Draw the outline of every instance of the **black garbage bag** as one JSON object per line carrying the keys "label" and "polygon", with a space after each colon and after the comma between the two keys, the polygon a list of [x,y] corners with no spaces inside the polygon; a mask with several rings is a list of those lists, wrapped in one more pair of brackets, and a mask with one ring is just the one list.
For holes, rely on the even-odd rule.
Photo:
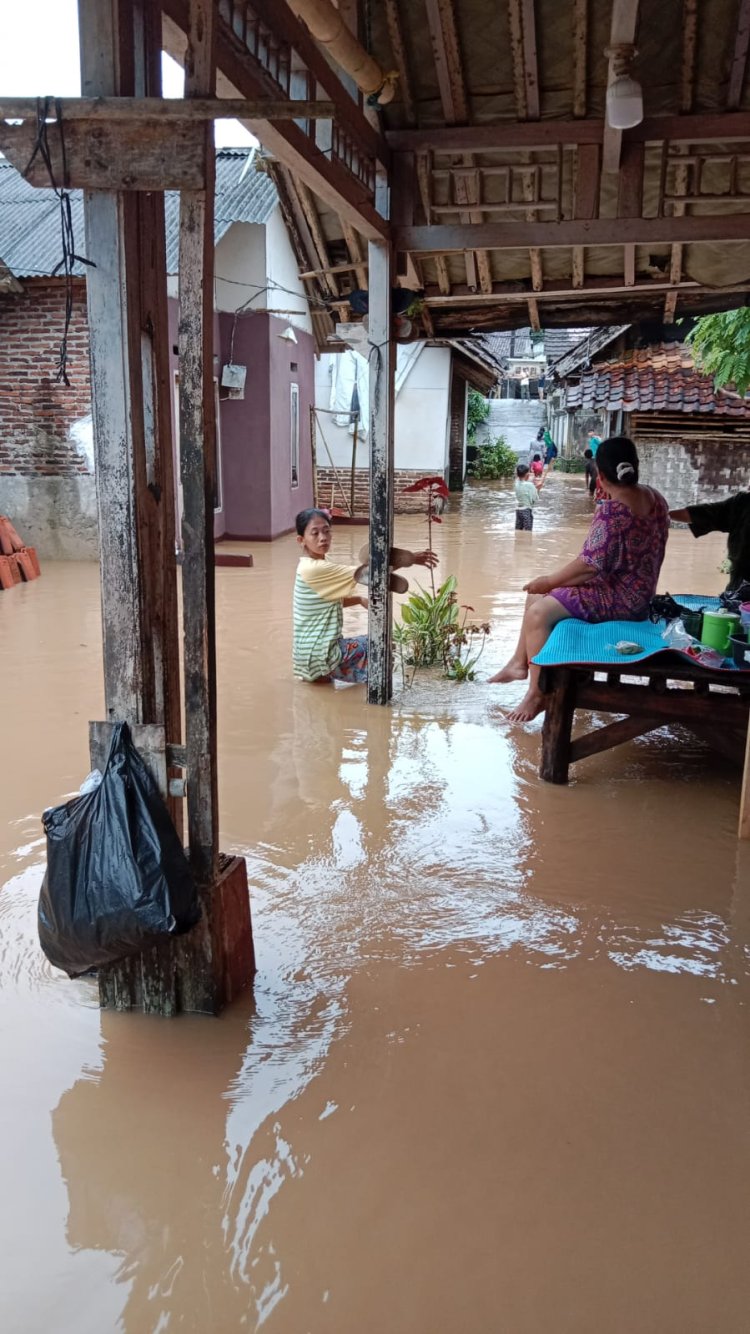
{"label": "black garbage bag", "polygon": [[39,899],[38,926],[41,947],[50,962],[73,976],[136,953],[159,940],[189,930],[200,918],[199,896],[182,845],[162,797],[132,741],[126,722],[115,727],[102,783],[95,790],[43,813],[43,823],[47,837],[47,868]]}

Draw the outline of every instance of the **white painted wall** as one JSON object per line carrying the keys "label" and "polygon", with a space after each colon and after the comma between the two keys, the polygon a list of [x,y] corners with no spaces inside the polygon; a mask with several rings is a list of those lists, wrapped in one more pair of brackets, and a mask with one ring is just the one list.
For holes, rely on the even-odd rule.
{"label": "white painted wall", "polygon": [[[451,351],[447,348],[409,345],[397,349],[397,382],[405,357],[413,357],[413,363],[396,396],[395,415],[395,468],[421,470],[425,475],[443,473],[448,465],[449,427],[449,402]],[[322,437],[326,439],[335,467],[350,468],[352,460],[352,433],[345,427],[337,426],[332,416],[327,415],[330,403],[332,365],[338,354],[323,354],[316,362],[315,395],[316,408],[325,410],[318,413],[318,465],[329,468],[330,462]],[[358,444],[356,466],[365,469],[369,464],[369,438]]]}
{"label": "white painted wall", "polygon": [[302,283],[298,276],[296,259],[278,206],[266,224],[233,223],[215,249],[215,304],[218,311],[234,312],[253,298],[250,310],[293,311],[292,315],[281,315],[292,326],[312,334],[312,325]]}

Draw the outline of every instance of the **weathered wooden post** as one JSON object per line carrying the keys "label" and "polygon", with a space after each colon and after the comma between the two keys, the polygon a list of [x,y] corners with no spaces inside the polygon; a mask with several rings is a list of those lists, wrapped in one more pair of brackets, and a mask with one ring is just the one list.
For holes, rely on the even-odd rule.
{"label": "weathered wooden post", "polygon": [[[99,508],[106,706],[108,723],[126,719],[167,796],[167,765],[187,767],[190,856],[203,899],[203,920],[189,935],[100,972],[101,1004],[171,1014],[180,1009],[215,1013],[250,981],[254,966],[246,872],[242,859],[219,859],[217,822],[215,632],[213,609],[214,406],[213,387],[213,140],[210,121],[199,114],[183,135],[182,176],[170,157],[168,142],[174,131],[151,120],[137,124],[118,118],[99,154],[114,153],[122,163],[106,162],[101,184],[124,181],[122,189],[101,188],[95,179],[84,197],[88,257],[93,263],[88,285],[94,431]],[[83,92],[90,96],[160,96],[161,4],[152,0],[79,0]],[[139,152],[152,138],[165,176],[160,186],[184,189],[180,231],[180,299],[181,404],[185,561],[184,598],[187,747],[179,747],[180,710],[170,386],[163,189],[138,177]],[[189,0],[187,91],[192,95],[214,92],[213,0]],[[93,724],[92,752],[98,762],[107,738],[108,725]],[[181,801],[170,802],[181,830]]]}
{"label": "weathered wooden post", "polygon": [[[389,587],[389,556],[393,541],[394,463],[394,405],[396,348],[392,334],[391,295],[394,278],[393,250],[387,240],[370,240],[368,250],[369,288],[369,399],[370,425],[370,526],[368,703],[387,704],[392,695],[391,598]],[[380,178],[375,203],[386,218],[389,212],[389,190],[385,178]]]}

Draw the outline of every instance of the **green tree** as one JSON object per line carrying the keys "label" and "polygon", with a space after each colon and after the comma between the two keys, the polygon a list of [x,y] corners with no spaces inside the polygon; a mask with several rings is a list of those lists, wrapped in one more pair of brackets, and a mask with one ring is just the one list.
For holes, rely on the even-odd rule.
{"label": "green tree", "polygon": [[738,394],[744,395],[750,385],[750,308],[743,307],[738,309],[707,316],[699,319],[686,340],[693,346],[697,366],[707,374],[713,375],[716,389],[732,384]]}
{"label": "green tree", "polygon": [[477,426],[488,419],[490,408],[490,402],[475,389],[469,388],[467,419],[467,438],[470,443],[475,441]]}

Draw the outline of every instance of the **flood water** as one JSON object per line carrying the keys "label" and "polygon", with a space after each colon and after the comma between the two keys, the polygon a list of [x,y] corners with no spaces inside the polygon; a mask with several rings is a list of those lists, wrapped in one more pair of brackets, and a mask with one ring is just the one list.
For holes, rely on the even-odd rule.
{"label": "flood water", "polygon": [[[281,1334],[745,1334],[750,1306],[750,980],[750,846],[736,843],[739,773],[693,740],[663,731],[584,762],[567,789],[538,781],[539,723],[511,729],[501,713],[524,689],[420,679],[387,710],[367,707],[362,689],[309,688],[290,677],[290,596],[297,551],[292,537],[253,547],[254,569],[217,571],[221,846],[247,856],[258,964],[255,988],[219,1020],[100,1013],[91,981],[69,981],[46,964],[35,940],[35,905],[44,866],[40,811],[77,789],[87,770],[87,720],[102,717],[98,573],[92,564],[46,564],[41,580],[0,595],[2,818],[0,828],[0,1330],[5,1334],[260,1330]],[[443,572],[458,575],[459,597],[494,627],[479,675],[494,672],[515,641],[524,582],[577,552],[591,512],[579,478],[553,477],[542,495],[534,534],[514,534],[511,494],[503,486],[470,489],[435,533]],[[723,542],[673,531],[660,586],[673,592],[719,592]],[[361,529],[336,532],[333,556],[348,560],[363,539]],[[396,521],[401,545],[424,545],[421,520]]]}

